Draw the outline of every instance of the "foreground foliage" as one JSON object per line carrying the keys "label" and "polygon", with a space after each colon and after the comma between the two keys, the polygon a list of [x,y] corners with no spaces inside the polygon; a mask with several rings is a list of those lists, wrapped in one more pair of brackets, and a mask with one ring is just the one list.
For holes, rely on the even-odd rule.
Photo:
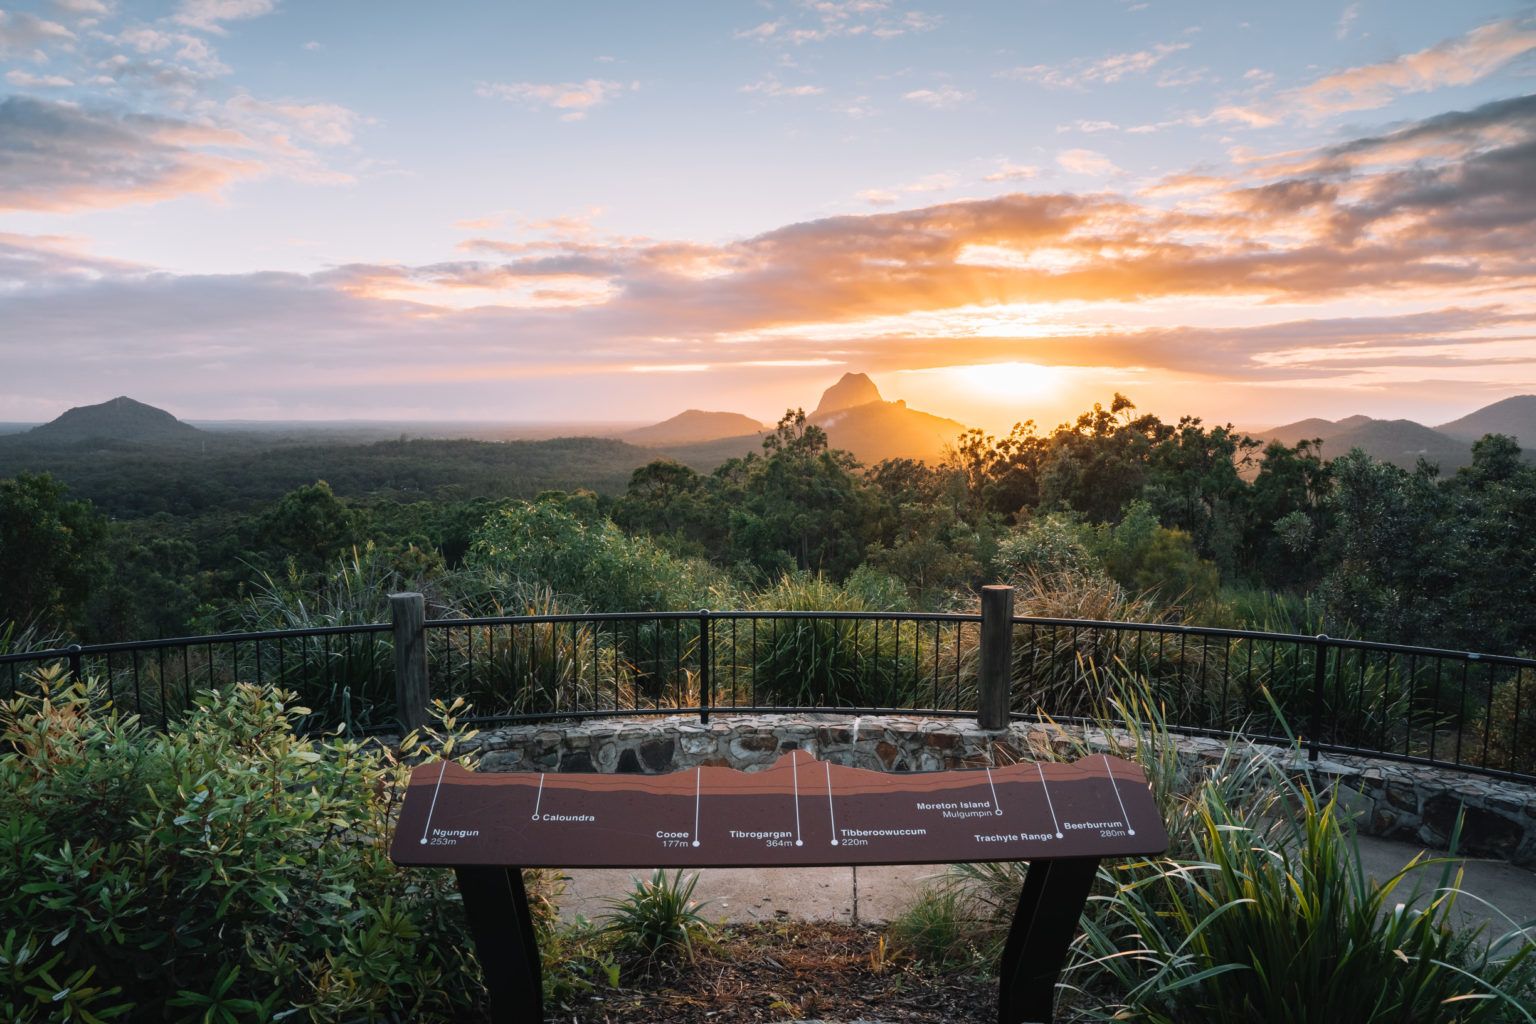
{"label": "foreground foliage", "polygon": [[[1234,740],[1218,763],[1201,766],[1181,762],[1158,707],[1144,697],[1145,683],[1125,682],[1099,719],[1129,723],[1123,731],[1101,733],[1111,752],[1143,764],[1173,843],[1166,856],[1129,864],[1103,866],[1062,982],[1077,1019],[1181,1024],[1209,1021],[1485,1024],[1536,1021],[1536,927],[1513,922],[1498,936],[1458,926],[1452,910],[1461,898],[1460,874],[1446,861],[1433,889],[1422,884],[1432,873],[1417,860],[1381,883],[1367,877],[1333,791],[1317,791],[1288,773],[1271,753]],[[959,865],[947,883],[955,921],[971,920],[970,941],[987,961],[998,953],[1025,870],[1018,864]],[[1063,736],[1068,760],[1087,752],[1086,743]]]}
{"label": "foreground foliage", "polygon": [[183,724],[158,733],[104,707],[99,688],[42,679],[43,697],[22,697],[0,706],[0,1019],[9,1021],[98,1020],[244,1021],[447,1020],[477,1013],[484,999],[452,877],[448,872],[404,872],[390,864],[385,848],[391,813],[405,780],[406,766],[378,748],[298,739],[291,724],[305,713],[276,692],[243,685],[205,696]]}

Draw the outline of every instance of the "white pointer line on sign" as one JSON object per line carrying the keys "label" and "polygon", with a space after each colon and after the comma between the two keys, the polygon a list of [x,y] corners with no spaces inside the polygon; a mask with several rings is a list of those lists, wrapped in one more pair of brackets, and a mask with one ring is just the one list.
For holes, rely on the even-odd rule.
{"label": "white pointer line on sign", "polygon": [[801,822],[798,795],[798,772],[797,768],[799,751],[795,750],[791,755],[795,818],[795,843],[796,847],[803,846],[801,835]]}
{"label": "white pointer line on sign", "polygon": [[1056,817],[1053,804],[1046,781],[1040,762],[1036,762],[1042,785],[1042,790],[1044,794],[1052,817],[1056,838],[1060,839],[1064,837],[1060,824]]}
{"label": "white pointer line on sign", "polygon": [[827,787],[829,816],[831,824],[832,834],[831,845],[835,846],[839,845],[839,840],[836,838],[837,832],[835,821],[830,773],[831,764],[827,761],[826,766],[826,781]]}
{"label": "white pointer line on sign", "polygon": [[545,779],[545,773],[541,773],[536,799],[536,804],[531,817],[535,821],[539,820],[539,815]]}
{"label": "white pointer line on sign", "polygon": [[424,845],[428,843],[428,837],[432,815],[435,810],[435,806],[446,769],[447,761],[442,762],[439,778],[434,788],[434,792],[432,801],[430,805],[420,844]]}
{"label": "white pointer line on sign", "polygon": [[996,816],[1001,816],[1003,812],[999,802],[992,775],[990,766],[986,766],[986,772],[992,795],[992,800],[995,813]]}
{"label": "white pointer line on sign", "polygon": [[1104,758],[1107,773],[1122,813],[1122,819],[1126,821],[1128,835],[1134,836],[1136,833],[1134,828],[1132,827],[1122,799],[1107,754]]}
{"label": "white pointer line on sign", "polygon": [[702,766],[696,768],[696,789],[695,820],[693,832],[692,847],[700,847],[699,831],[700,811]]}

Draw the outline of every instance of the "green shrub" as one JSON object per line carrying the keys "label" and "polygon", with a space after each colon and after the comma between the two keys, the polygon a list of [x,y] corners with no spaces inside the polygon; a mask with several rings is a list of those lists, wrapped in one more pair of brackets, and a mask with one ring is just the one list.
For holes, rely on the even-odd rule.
{"label": "green shrub", "polygon": [[1091,549],[1095,530],[1072,513],[1053,512],[1030,519],[1005,535],[998,542],[994,562],[998,582],[1016,584],[1031,578],[1066,573],[1101,572],[1103,564]]}
{"label": "green shrub", "polygon": [[698,912],[700,904],[692,898],[698,878],[697,872],[685,878],[680,868],[670,879],[664,870],[657,867],[648,881],[635,880],[633,889],[624,896],[609,902],[611,913],[604,931],[611,936],[618,951],[640,958],[648,968],[678,958],[692,959],[694,942],[710,935],[709,925]]}
{"label": "green shrub", "polygon": [[304,713],[282,692],[245,685],[202,696],[184,721],[158,733],[112,711],[95,683],[61,686],[57,676],[37,681],[42,693],[0,704],[0,954],[0,1019],[22,1021],[112,1019],[189,1021],[352,1020],[454,1020],[480,1012],[484,998],[451,873],[396,870],[386,856],[391,817],[408,769],[380,748],[299,739],[291,727]]}
{"label": "green shrub", "polygon": [[677,557],[648,537],[629,537],[579,495],[546,496],[535,502],[512,502],[490,515],[476,535],[466,563],[471,572],[490,579],[516,580],[547,585],[564,605],[595,611],[656,611],[693,609],[718,603],[726,582],[721,573],[702,560]]}

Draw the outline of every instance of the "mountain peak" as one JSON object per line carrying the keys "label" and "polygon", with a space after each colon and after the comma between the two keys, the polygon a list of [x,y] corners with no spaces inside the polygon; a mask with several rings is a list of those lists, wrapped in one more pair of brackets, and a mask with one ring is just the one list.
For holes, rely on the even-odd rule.
{"label": "mountain peak", "polygon": [[689,409],[660,423],[624,432],[620,437],[629,443],[645,446],[698,443],[730,437],[756,435],[764,429],[759,421],[738,413]]}
{"label": "mountain peak", "polygon": [[852,408],[883,400],[877,388],[867,374],[850,372],[844,374],[838,382],[824,392],[813,416],[821,416],[843,409]]}
{"label": "mountain peak", "polygon": [[197,429],[180,421],[171,413],[125,396],[119,396],[99,404],[72,408],[47,424],[35,428],[28,434],[38,440],[73,441],[97,438],[130,441],[165,441],[191,438],[200,433]]}
{"label": "mountain peak", "polygon": [[1472,441],[1490,433],[1504,434],[1516,437],[1525,449],[1536,448],[1536,395],[1518,395],[1506,398],[1453,421],[1439,425],[1436,429],[1450,436]]}

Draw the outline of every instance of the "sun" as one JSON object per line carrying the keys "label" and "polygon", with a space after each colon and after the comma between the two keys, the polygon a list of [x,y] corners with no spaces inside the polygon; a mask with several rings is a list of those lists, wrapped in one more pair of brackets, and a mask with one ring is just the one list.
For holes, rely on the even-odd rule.
{"label": "sun", "polygon": [[958,387],[982,398],[1037,399],[1055,397],[1067,387],[1066,374],[1059,368],[1024,362],[1006,362],[946,368]]}

